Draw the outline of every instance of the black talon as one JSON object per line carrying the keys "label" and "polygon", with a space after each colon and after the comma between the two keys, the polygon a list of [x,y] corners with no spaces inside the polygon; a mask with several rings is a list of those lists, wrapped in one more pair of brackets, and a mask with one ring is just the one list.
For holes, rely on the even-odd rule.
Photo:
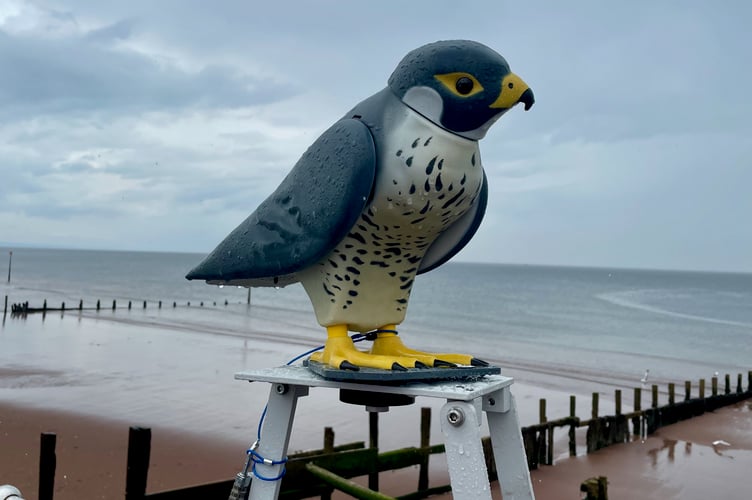
{"label": "black talon", "polygon": [[429,368],[429,366],[419,361],[415,361],[414,367],[420,369],[425,369]]}
{"label": "black talon", "polygon": [[434,362],[433,366],[437,368],[452,368],[457,367],[457,365],[453,363],[438,359],[435,359]]}
{"label": "black talon", "polygon": [[392,371],[407,371],[407,368],[396,362],[394,362],[391,367]]}
{"label": "black talon", "polygon": [[481,367],[488,367],[489,363],[483,360],[476,358],[472,358],[471,360],[471,364],[472,366]]}
{"label": "black talon", "polygon": [[340,363],[339,369],[343,370],[358,371],[360,370],[360,368],[346,360]]}

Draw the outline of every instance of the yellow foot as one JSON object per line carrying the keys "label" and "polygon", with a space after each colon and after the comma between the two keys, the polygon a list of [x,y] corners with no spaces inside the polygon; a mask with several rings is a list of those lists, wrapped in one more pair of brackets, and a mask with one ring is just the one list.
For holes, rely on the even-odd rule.
{"label": "yellow foot", "polygon": [[313,354],[310,359],[338,369],[357,370],[361,367],[384,369],[384,370],[405,371],[409,368],[420,367],[415,358],[389,355],[377,355],[359,350],[355,346],[348,333],[347,325],[336,325],[327,327],[328,336],[324,350]]}
{"label": "yellow foot", "polygon": [[397,356],[411,358],[426,366],[433,367],[449,367],[459,365],[468,365],[482,367],[488,366],[488,363],[470,355],[449,353],[427,353],[406,347],[396,333],[390,331],[396,331],[396,325],[387,325],[380,329],[382,331],[378,333],[370,352],[375,355],[393,357]]}

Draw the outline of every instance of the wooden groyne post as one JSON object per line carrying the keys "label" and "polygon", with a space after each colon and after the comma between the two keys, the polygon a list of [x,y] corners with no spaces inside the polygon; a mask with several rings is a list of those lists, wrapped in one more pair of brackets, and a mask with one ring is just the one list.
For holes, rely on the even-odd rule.
{"label": "wooden groyne post", "polygon": [[607,491],[607,478],[604,476],[597,477],[588,479],[581,484],[580,491],[585,493],[584,500],[608,500]]}
{"label": "wooden groyne post", "polygon": [[569,435],[569,456],[572,457],[576,456],[577,452],[576,445],[576,430],[577,426],[575,420],[577,419],[576,414],[576,398],[574,395],[570,395],[570,419],[572,419],[572,423],[570,424]]}
{"label": "wooden groyne post", "polygon": [[305,469],[311,474],[329,484],[333,485],[337,489],[354,497],[367,500],[395,500],[394,498],[380,493],[369,488],[366,488],[350,480],[331,472],[311,462],[305,465]]}
{"label": "wooden groyne post", "polygon": [[632,421],[633,427],[633,436],[640,436],[644,435],[643,430],[641,415],[641,395],[642,393],[641,388],[634,388],[633,411]]}
{"label": "wooden groyne post", "polygon": [[[430,446],[430,433],[431,411],[431,407],[421,407],[420,434],[420,446],[421,450],[427,450]],[[429,453],[425,453],[422,461],[419,467],[419,471],[418,490],[420,491],[429,489]]]}
{"label": "wooden groyne post", "polygon": [[13,252],[11,251],[9,251],[9,259],[8,270],[7,283],[10,283],[11,281],[11,274],[12,262],[12,258]]}
{"label": "wooden groyne post", "polygon": [[669,396],[669,405],[674,405],[675,403],[675,385],[674,383],[670,383],[668,384]]}
{"label": "wooden groyne post", "polygon": [[[575,396],[570,396],[570,416],[552,420],[548,419],[545,399],[539,399],[539,423],[521,429],[523,441],[530,470],[537,469],[539,465],[552,465],[554,454],[553,446],[554,440],[554,428],[559,427],[569,427],[569,451],[571,456],[576,456],[576,428],[580,426],[580,419],[575,416],[575,407],[576,401]],[[489,472],[496,469],[489,465]]]}
{"label": "wooden groyne post", "polygon": [[131,427],[129,433],[127,459],[126,482],[125,500],[142,500],[145,496],[146,492],[148,469],[148,465],[150,461],[151,439],[151,428]]}
{"label": "wooden groyne post", "polygon": [[586,441],[588,454],[589,453],[614,444],[624,442],[629,439],[629,418],[635,416],[632,414],[628,415],[622,414],[622,409],[621,390],[616,390],[614,395],[615,407],[615,414],[610,416],[599,416],[598,410],[599,400],[599,393],[593,393],[592,412],[590,420],[581,424],[587,426]]}
{"label": "wooden groyne post", "polygon": [[56,433],[42,433],[40,441],[39,483],[39,500],[53,500],[55,476],[57,459],[55,450],[56,446]]}

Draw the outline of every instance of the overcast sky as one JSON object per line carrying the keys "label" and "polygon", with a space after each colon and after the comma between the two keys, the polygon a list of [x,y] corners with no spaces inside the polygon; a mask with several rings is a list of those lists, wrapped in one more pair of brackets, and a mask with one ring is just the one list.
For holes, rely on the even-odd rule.
{"label": "overcast sky", "polygon": [[537,103],[529,113],[518,107],[503,117],[480,144],[491,196],[484,224],[456,261],[752,271],[752,28],[752,1],[530,1],[292,2],[131,0],[127,2],[0,0],[0,242],[55,247],[208,252],[269,195],[312,141],[356,103],[383,88],[391,71],[408,50],[439,39],[464,38],[480,41],[499,51],[535,92]]}

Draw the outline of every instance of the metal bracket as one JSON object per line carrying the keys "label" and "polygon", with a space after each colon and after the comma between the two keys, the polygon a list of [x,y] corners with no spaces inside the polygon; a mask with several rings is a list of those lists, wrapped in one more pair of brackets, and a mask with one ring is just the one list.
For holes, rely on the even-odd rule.
{"label": "metal bracket", "polygon": [[482,410],[486,412],[503,413],[510,411],[511,407],[511,392],[507,386],[495,392],[485,395],[482,400]]}

